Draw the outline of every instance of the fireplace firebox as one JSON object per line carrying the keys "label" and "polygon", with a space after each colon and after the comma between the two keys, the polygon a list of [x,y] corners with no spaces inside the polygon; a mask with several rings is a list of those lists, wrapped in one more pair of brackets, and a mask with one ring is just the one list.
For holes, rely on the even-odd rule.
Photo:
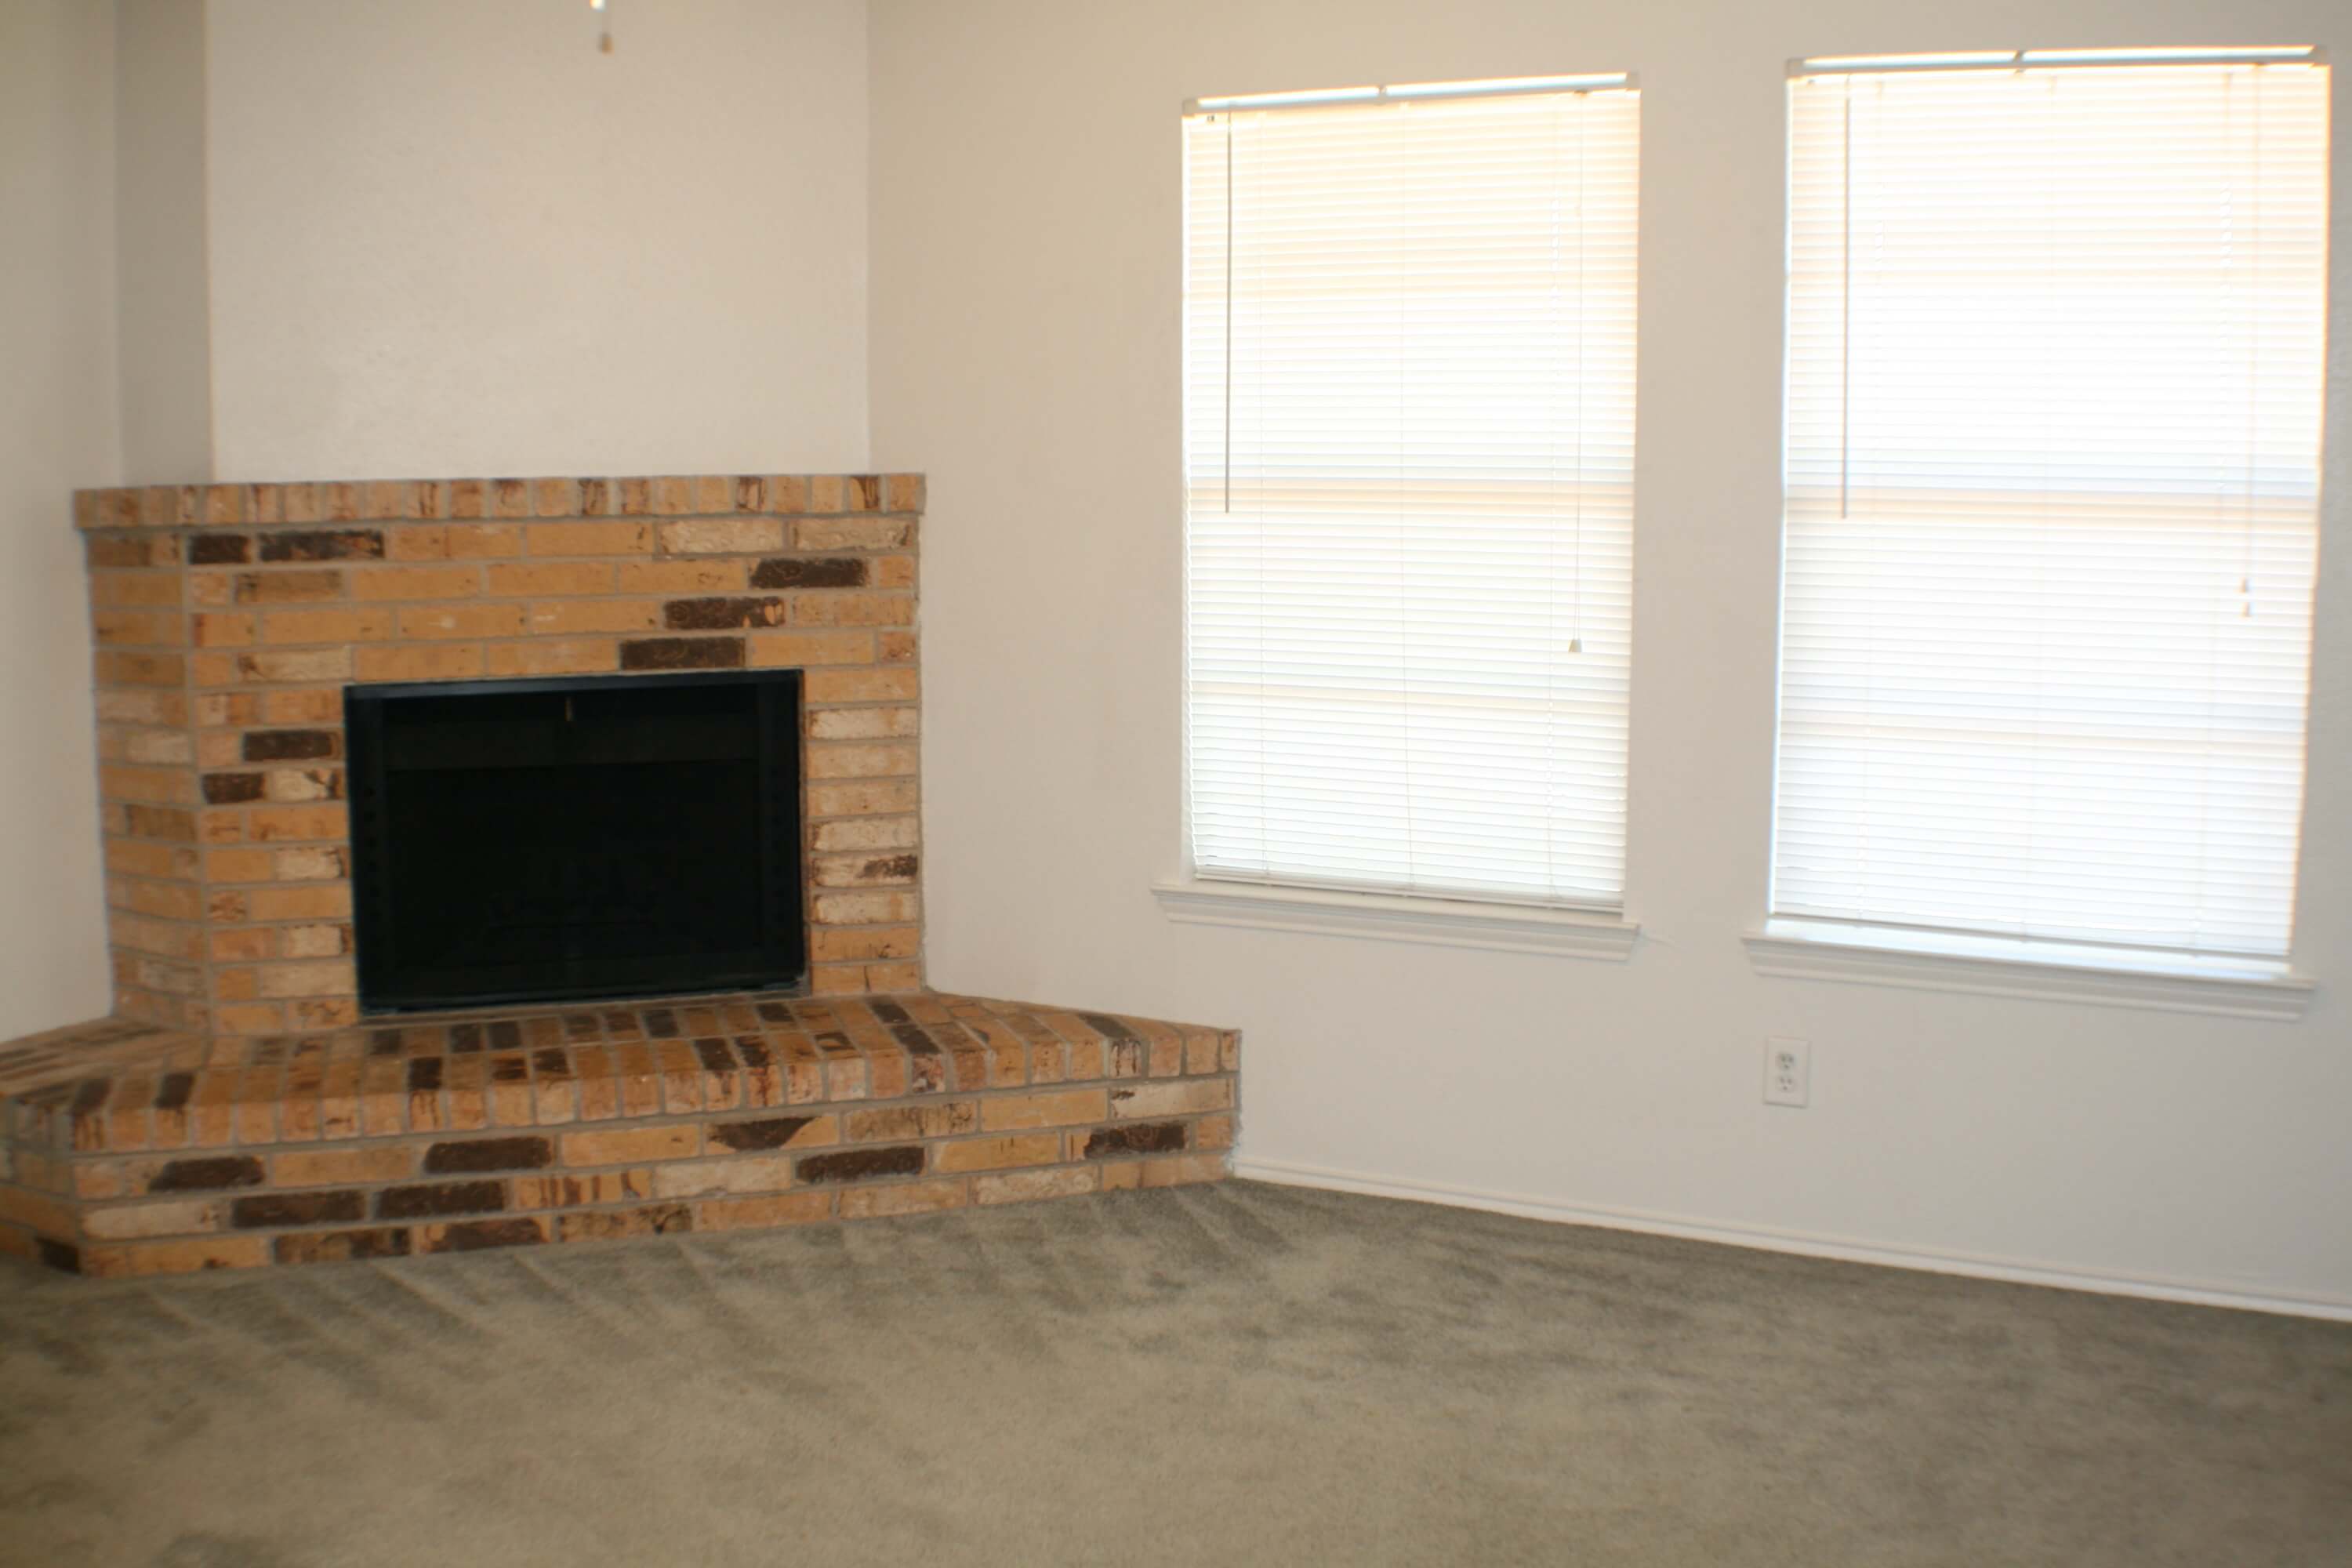
{"label": "fireplace firebox", "polygon": [[768,989],[799,984],[807,967],[801,843],[799,671],[356,686],[345,690],[359,992],[362,1011],[383,1013],[527,1000]]}

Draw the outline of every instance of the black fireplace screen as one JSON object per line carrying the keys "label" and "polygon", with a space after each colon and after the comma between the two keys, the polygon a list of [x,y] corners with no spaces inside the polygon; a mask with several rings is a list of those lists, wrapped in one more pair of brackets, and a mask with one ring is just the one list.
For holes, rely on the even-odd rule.
{"label": "black fireplace screen", "polygon": [[806,968],[800,844],[799,675],[796,671],[354,687],[345,692],[352,817],[358,970],[362,1009],[380,1012],[520,1000],[763,988],[797,984]]}

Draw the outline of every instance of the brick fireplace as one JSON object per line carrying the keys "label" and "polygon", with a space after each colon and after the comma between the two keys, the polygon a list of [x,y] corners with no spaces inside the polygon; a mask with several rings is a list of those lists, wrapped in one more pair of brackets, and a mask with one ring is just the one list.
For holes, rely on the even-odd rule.
{"label": "brick fireplace", "polygon": [[[925,484],[907,474],[215,484],[78,492],[89,569],[114,1016],[0,1046],[0,1250],[88,1273],[142,1274],[871,1217],[1222,1178],[1234,1136],[1239,1039],[1231,1030],[927,992],[922,965],[918,553]],[[385,686],[602,678],[643,693],[631,677],[796,670],[804,980],[746,993],[365,1015],[359,987],[346,700]]]}
{"label": "brick fireplace", "polygon": [[796,667],[803,673],[810,989],[820,996],[905,991],[922,984],[919,866],[917,542],[924,485],[918,475],[569,479],[175,487],[79,493],[75,521],[87,533],[96,644],[101,797],[117,1012],[179,1028],[242,1036],[332,1028],[359,1019],[342,692],[346,684]]}

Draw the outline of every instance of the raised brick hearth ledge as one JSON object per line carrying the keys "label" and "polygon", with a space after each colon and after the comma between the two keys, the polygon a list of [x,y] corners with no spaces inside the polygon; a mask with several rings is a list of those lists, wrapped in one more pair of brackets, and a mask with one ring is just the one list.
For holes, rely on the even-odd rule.
{"label": "raised brick hearth ledge", "polygon": [[0,1250],[93,1276],[139,1275],[852,1219],[1221,1179],[1234,1138],[1239,1037],[1231,1031],[946,994],[914,993],[853,998],[713,997],[404,1018],[300,1036],[205,1037],[116,1019],[0,1044]]}

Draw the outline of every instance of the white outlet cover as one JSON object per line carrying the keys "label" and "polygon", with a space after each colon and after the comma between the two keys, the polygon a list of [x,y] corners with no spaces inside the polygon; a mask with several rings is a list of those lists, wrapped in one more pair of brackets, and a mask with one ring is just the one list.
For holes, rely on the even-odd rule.
{"label": "white outlet cover", "polygon": [[1767,1039],[1764,1063],[1763,1100],[1767,1104],[1798,1108],[1808,1106],[1810,1094],[1810,1040],[1777,1036]]}

